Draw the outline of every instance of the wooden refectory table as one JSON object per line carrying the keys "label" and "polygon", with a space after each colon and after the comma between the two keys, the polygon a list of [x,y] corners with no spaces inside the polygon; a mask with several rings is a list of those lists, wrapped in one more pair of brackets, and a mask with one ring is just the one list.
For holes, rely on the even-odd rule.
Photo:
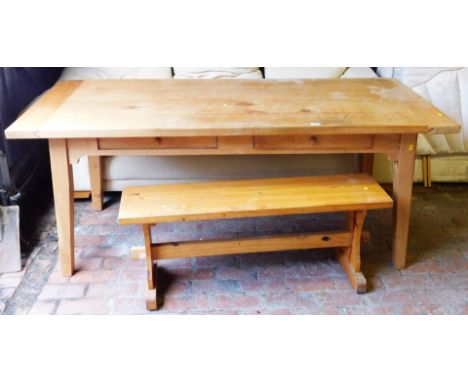
{"label": "wooden refectory table", "polygon": [[19,117],[6,131],[7,139],[48,139],[49,143],[58,235],[61,270],[64,277],[74,274],[74,210],[72,164],[87,155],[89,160],[93,204],[96,209],[102,209],[102,157],[124,155],[230,155],[355,153],[362,154],[362,170],[370,173],[373,153],[385,153],[394,163],[393,193],[394,203],[393,260],[396,268],[404,268],[406,263],[413,176],[417,137],[417,133],[457,133],[461,126],[414,92],[394,79],[340,79],[326,80],[274,81],[270,80],[92,80],[59,82]]}

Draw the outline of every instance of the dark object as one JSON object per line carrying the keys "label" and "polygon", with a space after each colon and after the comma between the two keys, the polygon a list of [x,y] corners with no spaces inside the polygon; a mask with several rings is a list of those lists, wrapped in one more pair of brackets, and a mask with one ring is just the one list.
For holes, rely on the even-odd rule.
{"label": "dark object", "polygon": [[6,140],[4,130],[40,95],[54,84],[64,68],[0,68],[0,127],[1,131],[0,142],[0,203],[5,206],[25,203],[34,198],[34,184],[40,177],[42,186],[47,186],[50,182],[50,177],[48,169],[47,141],[27,140]]}

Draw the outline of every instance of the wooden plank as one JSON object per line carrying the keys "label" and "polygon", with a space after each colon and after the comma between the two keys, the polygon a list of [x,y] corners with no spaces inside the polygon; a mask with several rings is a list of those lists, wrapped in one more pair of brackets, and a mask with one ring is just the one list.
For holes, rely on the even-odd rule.
{"label": "wooden plank", "polygon": [[392,200],[371,176],[365,174],[283,178],[209,182],[185,184],[175,184],[125,188],[122,195],[119,217],[119,224],[151,224],[161,222],[264,216],[342,211],[387,208],[391,208]]}
{"label": "wooden plank", "polygon": [[361,161],[360,166],[361,164],[361,172],[366,173],[372,176],[373,175],[374,161],[374,154],[362,154],[360,157]]}
{"label": "wooden plank", "polygon": [[254,149],[253,144],[254,136],[218,136],[218,148],[216,151],[223,154],[234,154],[238,155],[247,154],[255,154],[256,150]]}
{"label": "wooden plank", "polygon": [[160,244],[153,244],[151,252],[153,260],[211,256],[222,255],[247,254],[266,252],[296,250],[318,248],[344,247],[351,245],[352,235],[350,232],[340,231],[342,232],[324,232],[309,234],[297,234],[281,235],[258,238],[249,238],[233,240],[213,240]]}
{"label": "wooden plank", "polygon": [[348,258],[343,250],[339,248],[336,252],[337,257],[339,261],[346,273],[350,281],[353,288],[357,293],[361,294],[366,292],[367,288],[367,282],[364,276],[360,271],[356,271],[353,267]]}
{"label": "wooden plank", "polygon": [[358,272],[360,271],[361,263],[361,259],[360,250],[362,237],[361,236],[365,218],[368,211],[357,211],[354,213],[354,217],[352,231],[352,242],[351,249],[349,257],[349,261],[355,271]]}
{"label": "wooden plank", "polygon": [[151,225],[143,225],[144,240],[145,246],[146,259],[147,273],[147,283],[146,302],[146,306],[148,310],[155,310],[158,308],[157,299],[157,265],[153,261],[151,257],[151,248],[152,244],[151,231]]}
{"label": "wooden plank", "polygon": [[[381,134],[372,136],[372,146],[365,147],[360,143],[353,139],[349,139],[350,135],[342,136],[335,140],[335,147],[325,147],[322,145],[317,145],[306,148],[262,149],[253,147],[253,136],[245,136],[207,137],[212,140],[217,140],[217,147],[209,148],[193,148],[187,147],[183,148],[179,147],[167,148],[148,148],[136,147],[130,148],[130,145],[125,148],[112,148],[100,149],[97,144],[97,139],[92,138],[72,139],[68,140],[70,162],[74,164],[81,158],[85,156],[118,156],[122,155],[143,156],[153,155],[162,156],[172,156],[183,155],[187,156],[200,155],[265,155],[270,154],[279,155],[302,154],[322,154],[345,153],[383,153],[393,159],[398,157],[400,139],[400,135],[388,134]],[[119,143],[106,143],[106,147],[118,147],[122,143],[122,138],[106,138],[106,142],[116,141]],[[188,142],[193,139],[197,145],[198,137],[192,138],[186,138]],[[343,146],[339,148],[338,141],[342,143]],[[323,136],[326,140],[331,136]],[[127,139],[130,143],[133,139]],[[190,142],[185,145],[189,146]]]}
{"label": "wooden plank", "polygon": [[432,170],[431,157],[429,154],[427,157],[427,185],[429,188],[432,187]]}
{"label": "wooden plank", "polygon": [[422,169],[423,181],[424,187],[428,187],[428,177],[427,164],[427,160],[428,156],[427,155],[423,155],[422,158]]}
{"label": "wooden plank", "polygon": [[[143,246],[132,246],[130,249],[130,255],[132,259],[137,260],[141,260],[146,258],[145,251],[145,247]],[[370,235],[369,231],[362,231],[361,240],[362,243],[368,243],[370,239]]]}
{"label": "wooden plank", "polygon": [[[60,102],[37,102],[6,130],[6,138],[124,138],[139,137],[293,135],[371,134],[450,133],[459,131],[460,125],[417,94],[397,81],[389,79],[325,79],[321,80],[287,81],[263,80],[215,80],[211,81],[185,80],[89,80],[81,82],[61,82],[50,91],[49,98],[59,98]],[[67,99],[63,99],[64,89],[71,89]]]}
{"label": "wooden plank", "polygon": [[394,162],[393,188],[394,210],[393,218],[394,222],[393,237],[393,264],[398,269],[404,269],[406,265],[407,252],[411,205],[411,201],[413,182],[417,135],[402,135],[401,140],[401,147],[398,160]]}
{"label": "wooden plank", "polygon": [[81,84],[83,82],[78,80],[71,81],[63,81],[59,82],[52,88],[47,91],[35,102],[29,106],[13,124],[9,133],[5,132],[6,138],[11,132],[13,139],[17,135],[21,135],[25,134],[30,138],[42,138],[41,134],[38,133],[41,128]]}
{"label": "wooden plank", "polygon": [[154,287],[152,288],[148,288],[146,294],[146,306],[148,310],[153,311],[158,309],[158,303],[157,282],[157,264],[151,262],[152,268],[147,272],[151,273],[151,276],[154,281]]}
{"label": "wooden plank", "polygon": [[105,150],[112,149],[124,150],[145,149],[178,149],[182,148],[197,149],[212,149],[217,148],[217,137],[152,137],[150,138],[126,138],[108,139],[104,138],[98,140],[99,149]]}
{"label": "wooden plank", "polygon": [[91,192],[89,191],[74,191],[73,195],[74,199],[87,199],[91,196]]}
{"label": "wooden plank", "polygon": [[77,164],[82,157],[95,156],[104,156],[102,152],[100,155],[97,143],[97,139],[89,138],[85,139],[71,139],[67,140],[67,143],[69,159],[70,164]]}
{"label": "wooden plank", "polygon": [[147,271],[147,279],[148,289],[156,289],[156,280],[154,277],[154,270],[152,258],[152,252],[151,225],[143,225],[144,240],[145,246],[146,259]]}
{"label": "wooden plank", "polygon": [[102,162],[102,158],[98,156],[88,156],[88,164],[90,179],[91,190],[92,200],[92,205],[95,210],[100,211],[103,209],[103,195]]}
{"label": "wooden plank", "polygon": [[348,136],[332,135],[309,135],[287,136],[277,135],[279,136],[258,136],[254,137],[254,148],[262,150],[292,150],[296,149],[313,150],[318,148],[327,149],[344,149],[352,147],[354,149],[364,149],[372,147],[372,136],[368,135],[352,135]]}
{"label": "wooden plank", "polygon": [[54,200],[57,225],[58,245],[58,249],[60,260],[61,271],[63,276],[72,276],[74,272],[74,211],[73,188],[73,171],[68,159],[67,150],[67,144],[66,140],[49,140],[49,146],[52,176]]}
{"label": "wooden plank", "polygon": [[[157,300],[157,290],[155,289],[148,289],[146,292],[146,307],[149,311],[153,311],[158,309]],[[154,265],[155,267],[157,266],[155,265]]]}
{"label": "wooden plank", "polygon": [[[347,230],[350,232],[352,232],[354,228],[355,223],[356,211],[350,211],[348,212],[347,221]],[[343,249],[343,252],[349,262],[351,255],[351,250],[352,250],[351,246],[348,247]]]}

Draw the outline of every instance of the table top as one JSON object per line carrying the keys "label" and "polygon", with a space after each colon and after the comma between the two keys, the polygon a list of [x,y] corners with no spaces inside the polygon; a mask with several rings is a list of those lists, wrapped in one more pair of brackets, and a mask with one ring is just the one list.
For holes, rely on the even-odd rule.
{"label": "table top", "polygon": [[6,138],[74,138],[194,136],[336,134],[446,133],[459,132],[460,125],[417,94],[396,80],[388,79],[365,79],[283,80],[171,80],[104,80],[62,81],[58,83],[29,108],[6,131]]}

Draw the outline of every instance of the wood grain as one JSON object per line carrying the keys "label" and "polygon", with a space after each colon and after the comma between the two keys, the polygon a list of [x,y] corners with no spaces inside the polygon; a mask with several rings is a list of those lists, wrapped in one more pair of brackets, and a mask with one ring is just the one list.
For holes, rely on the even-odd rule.
{"label": "wood grain", "polygon": [[89,199],[90,195],[91,197],[91,192],[89,191],[74,191],[73,195],[74,199]]}
{"label": "wood grain", "polygon": [[[304,147],[299,143],[301,136],[293,136],[287,141],[288,147],[266,148],[254,147],[254,142],[260,137],[245,136],[197,137],[183,137],[185,148],[175,142],[171,143],[172,147],[162,147],[152,146],[148,143],[156,138],[108,138],[102,139],[90,138],[68,139],[69,154],[71,163],[77,163],[79,159],[87,155],[98,156],[120,156],[124,155],[141,156],[155,155],[160,156],[171,156],[184,155],[188,156],[201,155],[261,155],[320,154],[343,153],[383,153],[393,159],[398,157],[400,141],[400,135],[392,134],[377,134],[372,136],[348,135],[331,136],[327,135],[319,135],[315,144]],[[202,147],[201,137],[206,142],[217,142],[210,148]],[[262,137],[270,142],[277,137],[269,136]],[[105,141],[104,148],[98,146],[98,142]],[[306,135],[306,139],[310,140],[314,136]],[[171,137],[161,139],[173,139]]]}
{"label": "wood grain", "polygon": [[361,172],[366,173],[372,176],[373,175],[374,163],[374,154],[362,154],[360,157],[360,162]]}
{"label": "wood grain", "polygon": [[329,136],[325,135],[310,135],[280,136],[258,136],[254,137],[254,148],[262,150],[287,150],[302,149],[306,150],[323,149],[339,149],[341,150],[349,148],[358,149],[368,149],[372,147],[372,136],[368,135],[351,135],[347,136],[333,135]]}
{"label": "wood grain", "polygon": [[90,178],[91,193],[92,201],[92,205],[95,210],[100,211],[103,209],[103,189],[102,166],[103,168],[102,158],[98,156],[88,156],[88,166]]}
{"label": "wood grain", "polygon": [[48,92],[47,99],[37,102],[6,130],[6,138],[94,138],[117,137],[212,136],[335,134],[449,133],[459,131],[460,125],[397,80],[385,79],[325,79],[297,81],[248,80],[88,80],[81,82],[61,82]]}
{"label": "wood grain", "polygon": [[353,267],[344,250],[339,247],[336,252],[337,257],[339,261],[346,273],[354,290],[359,294],[365,293],[367,289],[367,281],[364,276],[360,271],[356,271]]}
{"label": "wood grain", "polygon": [[154,268],[153,263],[151,259],[151,248],[152,244],[151,233],[151,225],[143,225],[144,240],[145,246],[146,255],[147,275],[147,279],[148,289],[156,289],[156,280],[154,277]]}
{"label": "wood grain", "polygon": [[318,248],[347,247],[351,245],[352,237],[352,232],[322,232],[310,234],[294,234],[270,236],[258,238],[247,238],[235,240],[210,240],[175,243],[157,244],[153,245],[151,251],[153,260],[224,255],[244,254],[305,249]]}
{"label": "wood grain", "polygon": [[360,248],[362,237],[361,236],[365,218],[367,214],[367,210],[362,210],[360,211],[356,211],[353,215],[354,217],[353,222],[352,233],[353,231],[351,250],[349,254],[349,259],[350,263],[355,271],[359,272],[361,267],[361,261]]}
{"label": "wood grain", "polygon": [[121,138],[113,139],[98,139],[98,145],[99,149],[106,150],[113,149],[124,150],[147,149],[180,149],[184,148],[193,149],[210,149],[217,148],[217,141],[216,137],[156,137],[154,138],[139,138],[125,139]]}
{"label": "wood grain", "polygon": [[416,151],[417,135],[402,135],[399,156],[393,165],[394,170],[393,179],[393,188],[394,210],[393,218],[394,222],[393,237],[393,263],[396,269],[404,269],[406,265],[411,206],[411,200],[413,183],[414,167]]}
{"label": "wood grain", "polygon": [[47,122],[51,118],[53,114],[57,112],[70,95],[81,85],[82,81],[74,80],[72,81],[63,81],[59,82],[52,88],[47,91],[36,101],[30,105],[12,125],[9,129],[5,130],[5,135],[8,140],[10,132],[13,136],[10,138],[16,138],[16,135],[28,134],[27,138],[43,138],[39,132],[39,131]]}
{"label": "wood grain", "polygon": [[49,140],[49,147],[51,163],[53,190],[57,226],[57,230],[61,271],[63,276],[72,276],[74,272],[74,211],[73,188],[73,172],[67,156],[67,147],[66,140]]}
{"label": "wood grain", "polygon": [[151,224],[164,222],[227,218],[280,215],[387,208],[392,208],[392,200],[371,176],[365,174],[345,175],[227,181],[136,187],[128,187],[123,190],[119,215],[119,224]]}
{"label": "wood grain", "polygon": [[[137,260],[141,260],[146,258],[146,251],[145,246],[132,246],[130,249],[130,255],[132,259]],[[369,231],[362,231],[361,236],[361,243],[365,243],[369,242],[370,238],[370,234]],[[336,234],[339,231],[335,231]],[[170,244],[172,243],[168,243],[166,244]],[[335,242],[336,244],[336,239]]]}

